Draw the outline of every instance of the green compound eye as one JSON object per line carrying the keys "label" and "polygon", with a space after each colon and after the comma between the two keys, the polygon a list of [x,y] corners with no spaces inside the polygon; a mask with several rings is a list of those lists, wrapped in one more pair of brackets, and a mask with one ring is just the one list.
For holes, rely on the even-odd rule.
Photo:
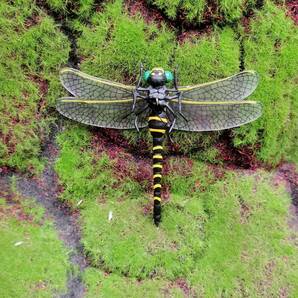
{"label": "green compound eye", "polygon": [[170,71],[165,71],[166,81],[169,82],[173,81],[174,77],[172,72]]}
{"label": "green compound eye", "polygon": [[150,76],[151,71],[148,70],[144,72],[143,77],[144,81],[148,82],[148,80]]}

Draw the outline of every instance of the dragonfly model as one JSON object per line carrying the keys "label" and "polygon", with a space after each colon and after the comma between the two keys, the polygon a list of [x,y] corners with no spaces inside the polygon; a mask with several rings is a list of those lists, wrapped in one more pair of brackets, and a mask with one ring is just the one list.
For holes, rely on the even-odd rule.
{"label": "dragonfly model", "polygon": [[190,86],[178,86],[176,72],[165,71],[162,67],[144,71],[141,65],[140,76],[135,87],[91,76],[75,69],[65,68],[61,70],[60,77],[62,84],[73,96],[60,98],[57,102],[57,109],[62,115],[79,122],[89,125],[106,128],[123,129],[134,129],[138,131],[147,126],[153,138],[153,196],[154,200],[153,217],[155,224],[159,225],[161,218],[161,184],[163,161],[163,144],[166,132],[171,134],[172,130],[193,131],[212,131],[233,128],[250,122],[258,118],[262,112],[261,104],[255,101],[243,100],[255,90],[258,83],[258,74],[253,71],[244,71],[230,77],[208,83]]}

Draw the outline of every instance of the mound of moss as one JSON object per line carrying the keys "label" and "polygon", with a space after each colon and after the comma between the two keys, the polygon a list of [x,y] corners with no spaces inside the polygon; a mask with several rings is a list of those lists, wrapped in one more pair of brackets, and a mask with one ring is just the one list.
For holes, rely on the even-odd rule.
{"label": "mound of moss", "polygon": [[[146,288],[161,295],[166,289],[177,291],[177,296],[181,295],[180,287],[174,288],[177,282],[183,280],[189,291],[198,296],[214,297],[222,295],[239,297],[244,293],[256,297],[261,297],[268,294],[275,296],[286,290],[290,296],[298,295],[298,289],[295,281],[298,276],[297,265],[298,257],[294,244],[289,239],[295,239],[295,234],[289,230],[287,223],[288,217],[289,197],[284,188],[272,187],[272,175],[261,171],[251,176],[239,173],[225,173],[221,179],[215,176],[214,172],[201,163],[195,162],[186,175],[172,172],[165,177],[163,183],[170,186],[170,200],[163,205],[163,221],[158,229],[152,223],[150,194],[137,184],[129,174],[124,178],[120,179],[115,171],[113,159],[109,159],[106,154],[96,154],[87,141],[90,136],[87,130],[74,126],[64,131],[59,137],[61,152],[55,168],[65,190],[62,194],[62,199],[69,201],[80,210],[82,218],[82,240],[85,251],[95,269],[87,270],[85,278],[91,296],[106,297],[113,295],[123,297],[130,287],[136,290],[136,297],[140,297]],[[176,159],[176,166],[182,168],[186,166],[181,159]]]}
{"label": "mound of moss", "polygon": [[218,0],[213,3],[209,1],[203,0],[196,0],[192,1],[188,0],[175,0],[171,1],[161,0],[147,0],[148,4],[152,4],[161,10],[168,17],[173,20],[183,20],[193,24],[199,24],[211,18],[214,22],[221,23],[232,23],[240,20],[242,16],[246,13],[251,9],[260,5],[257,0],[251,0],[247,1],[241,0],[232,1],[224,0]]}
{"label": "mound of moss", "polygon": [[297,57],[298,45],[298,31],[291,19],[285,16],[285,11],[269,3],[264,6],[262,11],[256,12],[256,16],[251,22],[250,27],[250,31],[242,33],[244,44],[245,62],[246,68],[255,69],[260,75],[260,85],[252,97],[262,102],[263,106],[263,114],[261,118],[249,126],[245,126],[236,131],[235,144],[240,145],[252,143],[260,143],[260,150],[258,153],[259,158],[272,164],[276,164],[282,159],[289,159],[298,162],[297,148],[298,140],[298,108],[297,77],[298,61]]}
{"label": "mound of moss", "polygon": [[0,3],[0,50],[1,54],[0,75],[0,112],[1,116],[0,127],[0,166],[5,165],[23,170],[28,169],[37,169],[42,166],[39,159],[41,139],[46,136],[50,117],[48,108],[53,105],[61,89],[57,75],[60,67],[67,62],[69,49],[69,42],[51,18],[46,15],[31,1],[25,1],[5,2]]}

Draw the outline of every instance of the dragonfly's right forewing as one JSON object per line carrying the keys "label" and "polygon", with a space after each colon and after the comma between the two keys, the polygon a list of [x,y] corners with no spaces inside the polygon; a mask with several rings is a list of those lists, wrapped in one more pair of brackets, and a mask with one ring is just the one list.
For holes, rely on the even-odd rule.
{"label": "dragonfly's right forewing", "polygon": [[107,100],[111,99],[112,100],[117,99],[119,100],[128,98],[132,98],[133,91],[135,87],[95,77],[91,76],[80,71],[75,69],[69,68],[63,68],[60,73],[60,79],[63,86],[73,95],[77,97],[88,98],[103,98]]}

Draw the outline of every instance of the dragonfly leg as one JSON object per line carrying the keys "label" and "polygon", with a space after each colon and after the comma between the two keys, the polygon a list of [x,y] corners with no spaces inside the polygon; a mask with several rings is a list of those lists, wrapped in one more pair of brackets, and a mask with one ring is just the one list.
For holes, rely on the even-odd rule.
{"label": "dragonfly leg", "polygon": [[143,71],[143,65],[144,64],[140,63],[140,73],[138,81],[136,87],[136,89],[138,89],[140,85],[142,79]]}
{"label": "dragonfly leg", "polygon": [[174,87],[178,92],[178,66],[176,66],[174,70]]}
{"label": "dragonfly leg", "polygon": [[136,101],[138,96],[138,92],[135,90],[133,93],[133,99],[132,110],[130,111],[134,112],[136,105]]}
{"label": "dragonfly leg", "polygon": [[138,124],[138,115],[136,115],[134,122],[135,127],[138,133],[140,133],[140,130]]}
{"label": "dragonfly leg", "polygon": [[168,132],[170,138],[170,134],[172,131],[176,122],[176,117],[175,117],[171,124],[171,125]]}
{"label": "dragonfly leg", "polygon": [[136,113],[135,114],[134,124],[136,129],[139,134],[140,132],[138,124],[138,116],[142,114],[144,112],[149,108],[149,105],[146,106],[141,110]]}

